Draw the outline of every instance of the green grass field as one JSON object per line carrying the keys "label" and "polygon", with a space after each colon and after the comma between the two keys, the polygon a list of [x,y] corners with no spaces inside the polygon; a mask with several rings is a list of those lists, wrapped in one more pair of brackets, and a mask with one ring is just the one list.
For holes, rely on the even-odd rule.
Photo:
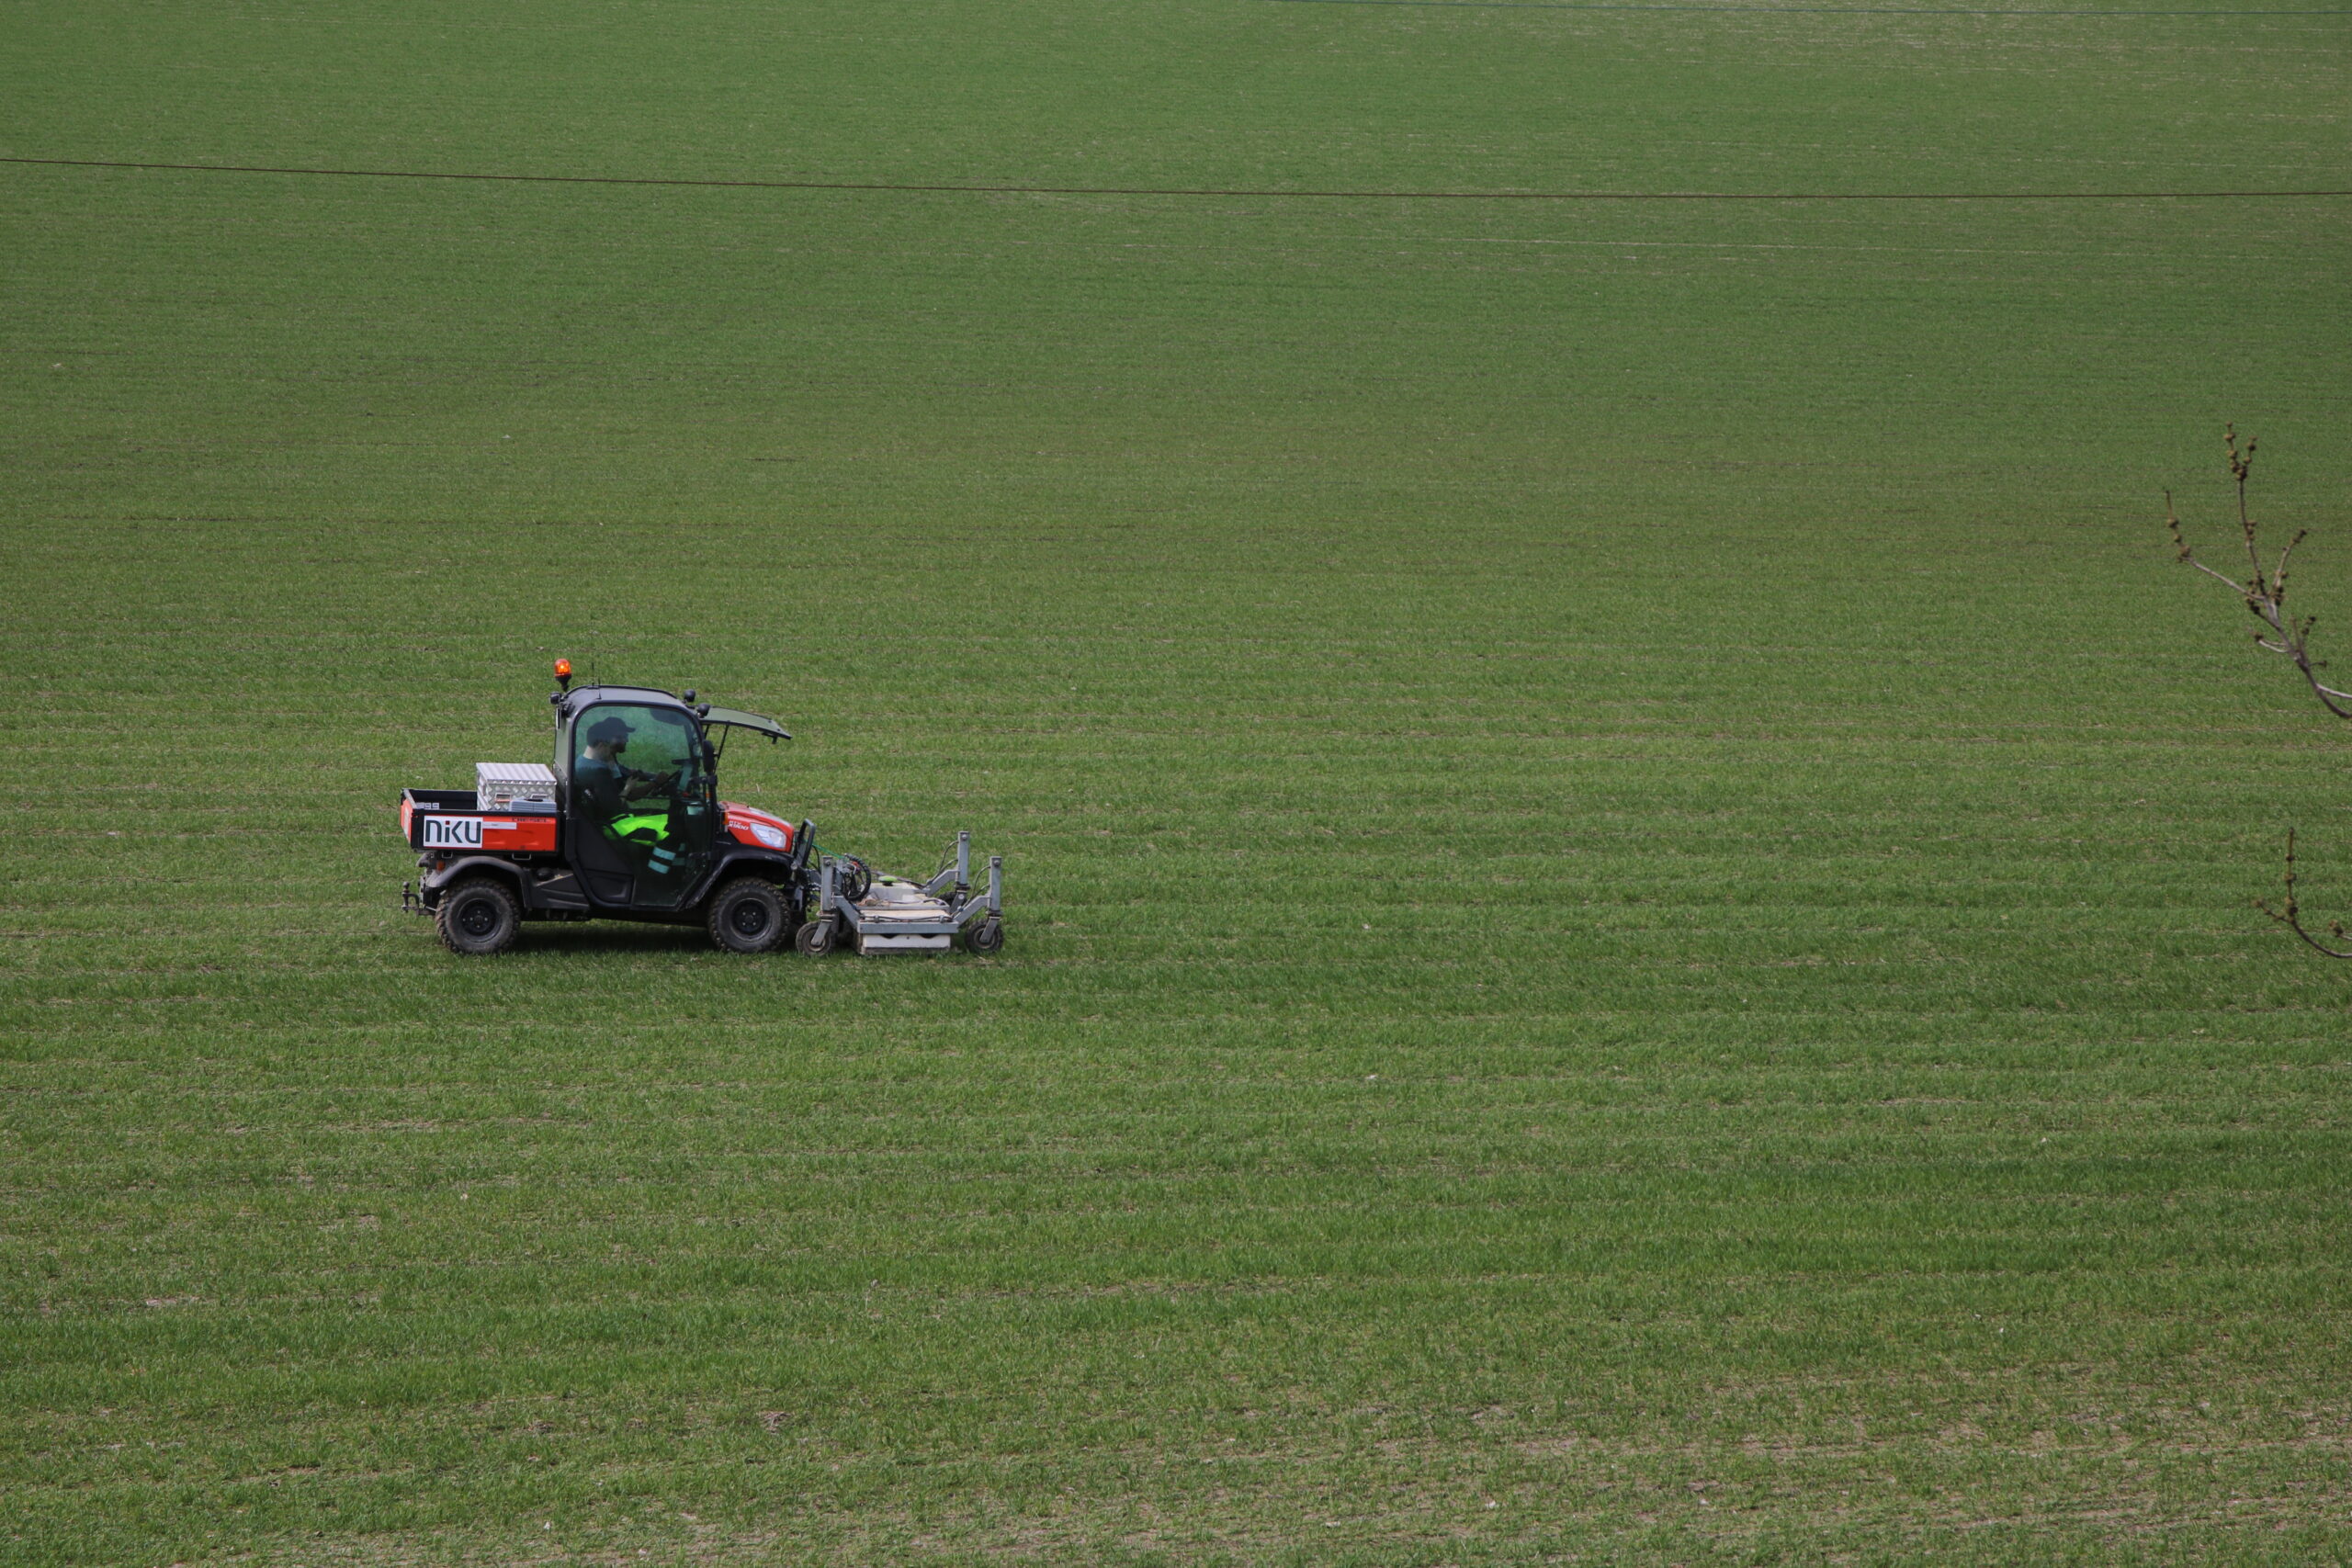
{"label": "green grass field", "polygon": [[[1296,189],[1787,193],[2224,192],[2352,188],[2352,17],[2340,11],[2000,14],[1182,2],[152,6],[50,2],[0,20],[0,155],[481,174],[1225,190],[1129,196],[463,182],[0,164],[0,1561],[15,1562],[2319,1562],[2352,1558],[2352,982],[2252,910],[2295,823],[2312,907],[2352,910],[2351,742],[2164,545],[2162,487],[2222,545],[2224,420],[2260,433],[2257,507],[2303,547],[2321,642],[2352,659],[2352,199],[1598,201],[1289,197]],[[730,761],[726,794],[819,822],[826,842],[920,872],[959,826],[1008,858],[1010,945],[997,960],[733,959],[660,927],[530,928],[514,955],[459,962],[399,910],[398,791],[544,754],[554,656],[780,716],[799,739]]]}

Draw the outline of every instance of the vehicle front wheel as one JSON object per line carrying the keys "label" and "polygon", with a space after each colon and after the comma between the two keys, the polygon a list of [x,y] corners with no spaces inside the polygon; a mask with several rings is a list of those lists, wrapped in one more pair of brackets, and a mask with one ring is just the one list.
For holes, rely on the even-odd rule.
{"label": "vehicle front wheel", "polygon": [[487,955],[501,953],[514,944],[520,927],[520,911],[512,890],[501,881],[489,875],[465,878],[444,892],[435,913],[436,929],[446,945],[454,953],[469,955]]}
{"label": "vehicle front wheel", "polygon": [[962,933],[962,942],[967,950],[976,954],[987,955],[1001,952],[1004,942],[1004,932],[1001,919],[991,913]]}
{"label": "vehicle front wheel", "polygon": [[707,923],[712,940],[725,951],[748,954],[764,953],[775,948],[786,931],[788,919],[785,900],[774,884],[756,876],[741,876],[729,883],[708,902]]}

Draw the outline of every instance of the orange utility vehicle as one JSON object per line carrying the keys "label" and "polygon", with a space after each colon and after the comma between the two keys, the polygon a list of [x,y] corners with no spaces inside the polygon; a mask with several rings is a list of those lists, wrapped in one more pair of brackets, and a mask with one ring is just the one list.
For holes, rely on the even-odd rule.
{"label": "orange utility vehicle", "polygon": [[983,888],[971,886],[970,834],[960,831],[940,869],[923,883],[874,874],[860,860],[819,850],[812,826],[718,797],[718,770],[728,739],[739,730],[776,741],[791,738],[774,719],[656,689],[597,684],[572,690],[569,660],[558,661],[552,763],[478,763],[474,790],[404,789],[400,819],[423,876],[401,889],[403,906],[434,918],[444,943],[460,954],[492,954],[513,946],[525,922],[606,919],[704,926],[719,947],[744,954],[771,951],[789,942],[812,957],[843,945],[866,953],[962,948],[983,955],[1001,950],[1001,857],[989,857]]}

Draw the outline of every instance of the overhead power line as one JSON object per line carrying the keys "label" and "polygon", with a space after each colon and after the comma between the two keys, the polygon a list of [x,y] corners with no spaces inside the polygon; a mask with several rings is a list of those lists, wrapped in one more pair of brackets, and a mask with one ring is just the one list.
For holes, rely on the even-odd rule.
{"label": "overhead power line", "polygon": [[1497,8],[1618,12],[1711,12],[1889,16],[2052,17],[2078,17],[2344,16],[2352,12],[2345,8],[2015,8],[1908,6],[1833,6],[1803,5],[1640,3],[1634,0],[1271,0],[1274,3],[1476,9]]}
{"label": "overhead power line", "polygon": [[1593,202],[2047,201],[2339,198],[2352,197],[2352,188],[2052,191],[1677,191],[1411,189],[1079,186],[775,179],[345,168],[0,156],[0,164],[96,169],[347,178],[735,189],[763,189],[922,194],[994,194],[1105,197]]}

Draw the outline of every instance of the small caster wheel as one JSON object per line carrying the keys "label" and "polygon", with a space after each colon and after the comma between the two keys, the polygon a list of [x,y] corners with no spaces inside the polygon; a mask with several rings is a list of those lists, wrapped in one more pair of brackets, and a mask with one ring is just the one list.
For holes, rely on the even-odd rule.
{"label": "small caster wheel", "polygon": [[990,915],[963,933],[961,941],[967,951],[981,955],[989,955],[1001,951],[1004,942],[1004,933],[1001,918]]}
{"label": "small caster wheel", "polygon": [[816,919],[808,921],[799,927],[795,939],[797,948],[802,954],[812,957],[821,957],[831,952],[834,946],[836,923],[832,919]]}

